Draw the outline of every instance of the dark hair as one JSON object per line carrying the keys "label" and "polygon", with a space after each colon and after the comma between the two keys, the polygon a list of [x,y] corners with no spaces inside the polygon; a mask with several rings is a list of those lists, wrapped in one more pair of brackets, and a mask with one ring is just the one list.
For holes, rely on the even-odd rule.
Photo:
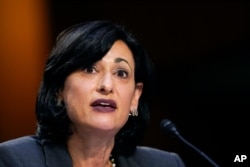
{"label": "dark hair", "polygon": [[105,20],[101,21],[90,21],[72,26],[60,33],[47,61],[42,81],[37,98],[36,105],[36,114],[38,122],[37,135],[43,139],[56,141],[59,142],[66,142],[69,137],[72,133],[70,127],[71,123],[68,117],[65,107],[57,105],[58,93],[61,88],[63,88],[66,78],[74,71],[88,67],[99,60],[108,52],[115,41],[120,40],[124,41],[129,47],[133,54],[135,62],[135,83],[142,82],[144,85],[142,94],[139,100],[138,110],[139,114],[137,117],[130,117],[128,121],[122,129],[118,133],[115,140],[115,146],[113,150],[114,155],[121,154],[125,155],[132,152],[141,139],[149,119],[149,105],[152,99],[154,74],[154,70],[153,65],[142,47],[132,35],[132,34],[125,30],[125,27],[110,21]]}

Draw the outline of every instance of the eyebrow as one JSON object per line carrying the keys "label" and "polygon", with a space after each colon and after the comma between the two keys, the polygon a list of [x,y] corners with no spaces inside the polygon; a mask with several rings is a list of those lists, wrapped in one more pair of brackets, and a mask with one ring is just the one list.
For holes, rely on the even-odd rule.
{"label": "eyebrow", "polygon": [[131,68],[127,60],[124,59],[119,57],[117,58],[115,58],[115,61],[114,59],[115,63],[118,63],[123,61],[128,64],[129,67]]}

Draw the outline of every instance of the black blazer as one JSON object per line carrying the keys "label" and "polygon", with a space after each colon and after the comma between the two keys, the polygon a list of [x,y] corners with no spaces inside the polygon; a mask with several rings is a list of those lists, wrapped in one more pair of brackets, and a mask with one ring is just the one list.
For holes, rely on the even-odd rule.
{"label": "black blazer", "polygon": [[[27,136],[0,143],[0,167],[62,167],[72,167],[72,161],[65,145],[61,145],[49,142],[41,141],[38,137],[34,136]],[[131,157],[126,157],[120,156],[116,161],[119,167],[186,167],[181,159],[176,153],[172,153],[157,149],[148,147],[137,147],[135,152]]]}

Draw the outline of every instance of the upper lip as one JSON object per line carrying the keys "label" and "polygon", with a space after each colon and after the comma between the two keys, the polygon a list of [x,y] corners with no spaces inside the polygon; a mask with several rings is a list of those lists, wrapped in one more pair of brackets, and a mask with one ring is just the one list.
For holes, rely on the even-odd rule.
{"label": "upper lip", "polygon": [[108,107],[117,108],[116,102],[114,100],[110,99],[98,99],[91,103],[91,106],[103,106]]}

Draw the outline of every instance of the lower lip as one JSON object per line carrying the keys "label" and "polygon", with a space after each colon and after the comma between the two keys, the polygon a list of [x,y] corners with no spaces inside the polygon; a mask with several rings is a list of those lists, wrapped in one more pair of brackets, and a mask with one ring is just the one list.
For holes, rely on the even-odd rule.
{"label": "lower lip", "polygon": [[113,112],[116,110],[114,108],[108,107],[97,106],[93,107],[94,111],[103,112],[105,113],[109,112]]}

